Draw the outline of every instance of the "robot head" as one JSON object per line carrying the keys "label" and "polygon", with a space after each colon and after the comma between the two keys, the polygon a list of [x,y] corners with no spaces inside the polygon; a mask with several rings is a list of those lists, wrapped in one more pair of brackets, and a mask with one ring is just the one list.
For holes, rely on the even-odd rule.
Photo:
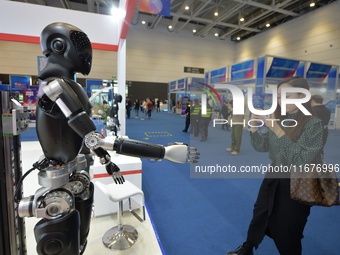
{"label": "robot head", "polygon": [[78,28],[72,25],[65,23],[60,22],[56,22],[51,24],[44,28],[41,34],[40,41],[41,46],[43,54],[47,57],[56,59],[56,63],[69,69],[74,72],[79,72],[85,75],[89,74],[91,69],[92,59],[92,48],[90,40],[84,32]]}

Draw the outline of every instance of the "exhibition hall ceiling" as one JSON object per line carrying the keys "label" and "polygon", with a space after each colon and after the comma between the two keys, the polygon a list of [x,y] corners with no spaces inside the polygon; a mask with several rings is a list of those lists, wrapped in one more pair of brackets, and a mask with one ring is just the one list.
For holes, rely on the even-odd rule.
{"label": "exhibition hall ceiling", "polygon": [[[157,15],[139,11],[139,6],[140,2],[137,0],[137,6],[132,21],[132,26],[144,26],[145,29],[163,30],[172,33],[189,33],[193,36],[204,38],[214,37],[219,40],[231,40],[236,42],[241,41],[256,35],[274,27],[313,11],[336,1],[337,0],[233,0],[145,0],[151,2],[170,1],[170,16]],[[119,0],[15,0],[13,1],[75,10],[110,15],[112,6],[119,6]]]}

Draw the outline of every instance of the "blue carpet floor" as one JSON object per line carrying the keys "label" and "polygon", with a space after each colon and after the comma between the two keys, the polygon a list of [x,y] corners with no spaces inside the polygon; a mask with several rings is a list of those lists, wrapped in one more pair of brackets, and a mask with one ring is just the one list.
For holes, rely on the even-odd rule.
{"label": "blue carpet floor", "polygon": [[[253,207],[262,178],[231,178],[227,175],[217,177],[204,175],[192,176],[193,168],[188,164],[178,164],[163,160],[159,162],[152,162],[143,158],[143,188],[149,213],[160,241],[164,255],[224,255],[228,251],[232,250],[244,241],[248,225],[251,219]],[[166,145],[170,142],[181,141],[197,147],[202,154],[199,164],[206,165],[216,164],[217,159],[220,164],[236,166],[245,165],[257,165],[269,163],[267,153],[256,153],[250,145],[249,133],[244,130],[241,152],[239,156],[233,156],[224,149],[230,146],[230,132],[223,130],[219,127],[209,127],[209,136],[207,142],[201,142],[199,138],[193,137],[188,133],[183,133],[185,118],[162,112],[154,112],[151,119],[144,120],[132,118],[126,120],[127,126],[126,134],[131,138],[158,144]],[[305,230],[303,242],[303,255],[340,255],[340,207],[325,208],[319,207],[313,207]],[[327,163],[340,164],[339,155],[340,131],[331,131],[325,149]],[[266,237],[254,255],[279,255],[272,240]],[[29,134],[23,134],[22,141],[29,139]]]}
{"label": "blue carpet floor", "polygon": [[[205,178],[208,176],[200,176],[204,178],[193,178],[190,174],[190,164],[176,164],[164,160],[156,163],[143,159],[143,189],[145,193],[147,206],[160,240],[164,253],[168,255],[222,255],[235,248],[244,241],[248,225],[252,215],[253,207],[262,178],[230,178],[223,176],[225,178]],[[233,156],[224,149],[230,146],[230,132],[223,130],[219,127],[209,127],[209,137],[205,143],[183,131],[185,118],[166,113],[154,113],[151,119],[143,121],[132,118],[127,120],[127,133],[130,138],[142,140],[165,145],[170,142],[182,141],[197,147],[202,154],[200,161],[203,165],[215,164],[218,157],[220,163],[236,166],[269,163],[267,153],[256,153],[250,145],[249,133],[244,130],[241,152],[239,156]],[[311,212],[303,241],[303,254],[314,255],[326,254],[331,255],[340,255],[340,249],[340,207],[326,208],[314,207]],[[338,145],[340,141],[340,131],[331,131],[326,147],[327,163],[340,163]],[[259,255],[277,255],[278,253],[272,240],[266,237],[254,254]],[[166,136],[167,132],[170,136]]]}

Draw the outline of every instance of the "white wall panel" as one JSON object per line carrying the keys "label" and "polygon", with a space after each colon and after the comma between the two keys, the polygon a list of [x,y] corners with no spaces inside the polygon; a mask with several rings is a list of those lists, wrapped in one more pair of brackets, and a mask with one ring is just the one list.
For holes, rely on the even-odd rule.
{"label": "white wall panel", "polygon": [[237,44],[235,62],[238,62],[267,54],[285,57],[295,59],[301,59],[309,61],[327,63],[340,65],[340,53],[339,49],[340,45],[340,1],[336,2],[307,14],[301,17],[288,22],[278,27],[270,29],[263,33]]}
{"label": "white wall panel", "polygon": [[181,78],[194,76],[203,77],[202,75],[197,75],[188,73],[184,73],[184,66],[205,68],[206,71],[229,65],[233,63],[234,55],[234,44],[227,41],[223,41],[213,38],[210,39],[191,36],[185,33],[168,32],[164,26],[153,30],[134,26],[131,25],[127,42],[127,80],[133,80],[155,82],[167,82]]}
{"label": "white wall panel", "polygon": [[40,5],[23,3],[4,0],[0,0],[0,33],[4,33],[20,35],[35,36],[39,36],[44,27],[53,22],[65,22],[77,26],[87,34],[92,42],[107,44],[118,45],[120,31],[120,27],[118,23],[118,20],[108,15],[101,15],[92,13],[76,11],[60,8],[49,7]]}

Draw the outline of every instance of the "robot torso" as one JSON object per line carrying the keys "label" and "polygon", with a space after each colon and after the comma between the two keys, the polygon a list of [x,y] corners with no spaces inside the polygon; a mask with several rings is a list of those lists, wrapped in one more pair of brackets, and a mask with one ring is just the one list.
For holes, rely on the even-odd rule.
{"label": "robot torso", "polygon": [[[47,97],[43,95],[38,96],[38,102],[36,112],[36,129],[39,141],[43,150],[44,154],[48,159],[57,161],[56,163],[63,162],[61,163],[66,163],[74,159],[80,151],[83,145],[83,138],[78,135],[68,124],[68,119],[63,114],[57,104],[48,99]],[[90,115],[92,107],[84,90],[81,85],[70,79],[63,78],[77,96],[80,101],[83,105],[85,112]],[[42,91],[42,87],[47,85],[51,80],[51,79],[42,84],[39,90]]]}

